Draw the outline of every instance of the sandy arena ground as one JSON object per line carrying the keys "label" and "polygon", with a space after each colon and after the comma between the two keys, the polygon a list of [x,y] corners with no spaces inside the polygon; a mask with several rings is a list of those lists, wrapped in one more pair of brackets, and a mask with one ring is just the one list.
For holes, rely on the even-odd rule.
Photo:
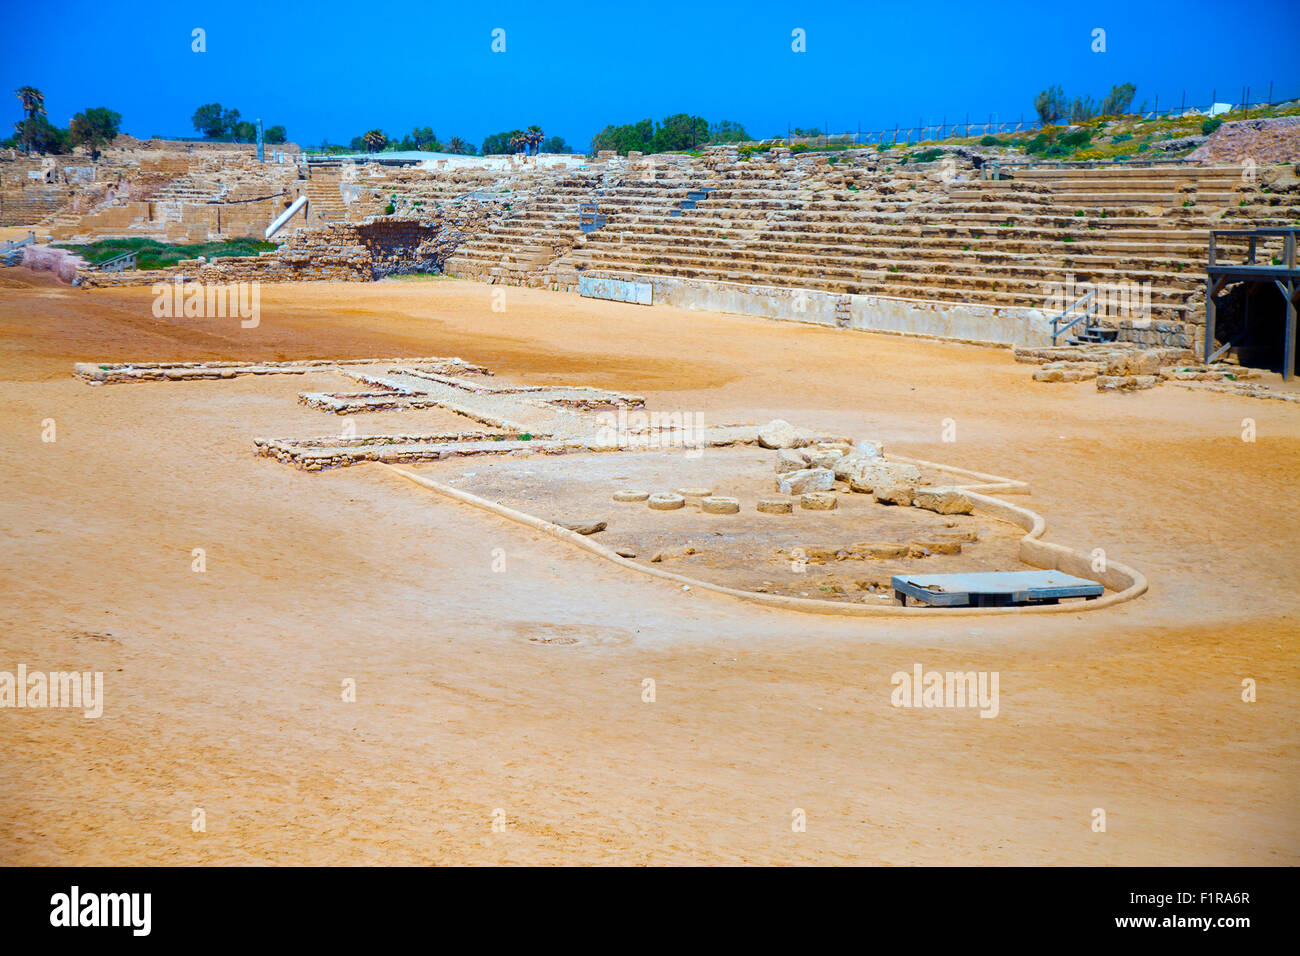
{"label": "sandy arena ground", "polygon": [[[1098,394],[1092,384],[1042,386],[1004,351],[509,289],[505,313],[491,311],[493,287],[451,280],[263,286],[261,326],[242,330],[237,320],[153,319],[149,289],[81,293],[17,269],[0,269],[0,531],[0,669],[104,670],[105,716],[53,709],[0,711],[0,862],[34,864],[693,863],[1044,864],[1294,864],[1300,861],[1298,690],[1300,406],[1165,387],[1132,395]],[[296,404],[297,377],[90,387],[71,378],[74,361],[337,358],[457,355],[527,384],[589,384],[644,394],[651,406],[703,412],[712,422],[786,420],[881,440],[894,452],[1028,480],[1052,541],[1106,552],[1149,576],[1149,594],[1102,612],[959,620],[845,620],[770,610],[626,572],[557,541],[426,491],[373,464],[309,474],[251,454],[253,437],[337,431],[336,421]],[[892,708],[890,676],[919,662],[927,669],[998,671],[1001,714]],[[206,549],[207,572],[191,571],[192,548]],[[1242,679],[1257,681],[1258,702],[1241,701]],[[1107,833],[1091,831],[1093,808],[1106,809]],[[793,809],[807,811],[807,832],[791,832]],[[656,680],[657,701],[642,702],[642,679]],[[206,811],[206,833],[191,832],[193,809]],[[1254,419],[1258,441],[1242,442],[1243,418]],[[339,699],[347,678],[357,681],[356,703]],[[58,441],[41,442],[42,422],[52,417]],[[956,422],[956,442],[940,441],[945,418]],[[509,825],[491,832],[498,807]]]}

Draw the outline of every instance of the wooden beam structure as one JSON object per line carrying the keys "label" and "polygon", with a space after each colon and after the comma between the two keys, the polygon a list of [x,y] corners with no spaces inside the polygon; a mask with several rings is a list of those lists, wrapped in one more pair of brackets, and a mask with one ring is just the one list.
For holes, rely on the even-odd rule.
{"label": "wooden beam structure", "polygon": [[[1295,372],[1298,297],[1300,293],[1300,270],[1297,266],[1297,241],[1300,229],[1256,229],[1252,230],[1213,230],[1210,235],[1206,285],[1206,322],[1203,358],[1207,364],[1227,350],[1228,344],[1216,349],[1217,304],[1215,297],[1226,285],[1239,282],[1272,284],[1283,293],[1287,309],[1284,332],[1282,374],[1283,380],[1290,380]],[[1219,237],[1231,237],[1235,240],[1246,239],[1248,247],[1246,261],[1241,263],[1223,263],[1219,261]],[[1282,238],[1282,254],[1276,264],[1272,256],[1262,265],[1257,262],[1259,239]]]}

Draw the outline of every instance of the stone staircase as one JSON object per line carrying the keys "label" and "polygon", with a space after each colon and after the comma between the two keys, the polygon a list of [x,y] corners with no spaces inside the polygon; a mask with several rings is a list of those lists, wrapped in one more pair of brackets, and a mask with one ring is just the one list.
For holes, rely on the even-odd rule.
{"label": "stone staircase", "polygon": [[340,191],[341,173],[338,167],[319,166],[313,165],[309,171],[309,178],[302,182],[302,191],[308,198],[308,223],[313,224],[348,221],[348,209]]}

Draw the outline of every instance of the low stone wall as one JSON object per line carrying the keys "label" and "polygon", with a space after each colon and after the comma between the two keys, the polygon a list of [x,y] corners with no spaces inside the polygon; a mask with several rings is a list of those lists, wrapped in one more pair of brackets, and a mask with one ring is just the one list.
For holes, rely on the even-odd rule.
{"label": "low stone wall", "polygon": [[1036,309],[1008,308],[892,298],[715,281],[705,281],[603,271],[590,277],[650,283],[653,303],[688,309],[726,312],[836,327],[1008,346],[1051,345],[1051,319]]}
{"label": "low stone wall", "polygon": [[1151,348],[1170,348],[1183,349],[1199,354],[1202,349],[1205,327],[1187,323],[1164,321],[1148,321],[1120,320],[1117,324],[1117,342],[1130,343]]}

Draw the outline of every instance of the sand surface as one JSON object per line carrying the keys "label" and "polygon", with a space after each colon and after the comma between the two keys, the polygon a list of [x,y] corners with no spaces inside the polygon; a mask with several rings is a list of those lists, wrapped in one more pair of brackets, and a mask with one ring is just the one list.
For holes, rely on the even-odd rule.
{"label": "sand surface", "polygon": [[[37,864],[462,863],[1277,864],[1300,863],[1298,668],[1300,406],[1167,387],[1131,395],[1097,394],[1092,383],[1044,386],[1004,351],[506,289],[506,311],[491,310],[493,287],[457,281],[263,286],[261,325],[243,330],[237,320],[154,319],[148,288],[81,293],[18,269],[0,269],[0,669],[103,670],[105,716],[53,709],[0,710],[0,862]],[[1026,504],[1048,518],[1048,539],[1131,563],[1151,579],[1148,595],[1106,611],[1006,619],[844,620],[769,610],[632,574],[518,525],[434,495],[374,465],[307,474],[251,453],[254,436],[336,432],[338,421],[297,404],[296,376],[94,387],[72,380],[74,361],[343,358],[457,355],[529,384],[587,384],[644,394],[653,406],[701,412],[714,421],[786,420],[882,440],[893,452],[1031,481]],[[890,676],[920,663],[927,669],[998,671],[1001,713],[892,708]],[[1241,701],[1242,679],[1257,681],[1258,702]],[[1091,831],[1094,807],[1107,811],[1107,833]],[[206,572],[191,571],[193,548],[206,549]],[[791,832],[794,809],[807,812],[807,832]],[[42,422],[53,418],[58,441],[41,442]],[[642,702],[643,679],[655,680],[656,702]],[[207,832],[192,832],[194,808],[205,811]],[[347,679],[356,681],[356,703],[340,700]],[[1258,440],[1242,442],[1247,417]]]}

